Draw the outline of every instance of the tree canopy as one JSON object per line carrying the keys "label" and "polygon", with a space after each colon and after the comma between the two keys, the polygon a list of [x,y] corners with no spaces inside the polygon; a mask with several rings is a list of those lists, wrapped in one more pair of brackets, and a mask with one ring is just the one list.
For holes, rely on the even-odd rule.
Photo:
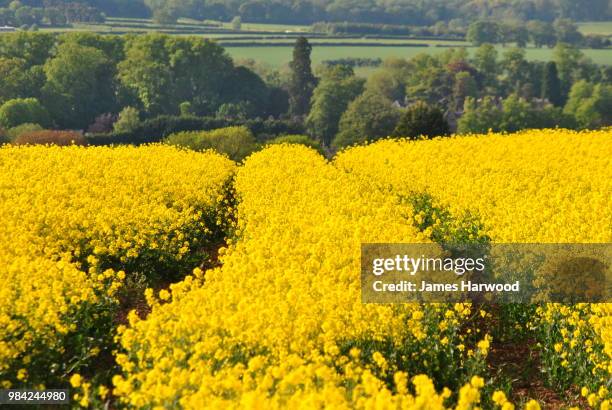
{"label": "tree canopy", "polygon": [[[455,0],[391,0],[382,2],[369,0],[250,0],[244,1],[222,0],[56,0],[50,3],[39,0],[20,0],[20,8],[38,8],[52,18],[85,21],[96,20],[103,13],[109,16],[134,17],[153,17],[161,23],[172,23],[179,17],[230,21],[238,15],[243,22],[258,22],[300,24],[309,24],[320,21],[341,21],[388,24],[432,25],[440,21],[448,23],[459,20],[470,22],[477,19],[488,18],[499,20],[539,20],[551,22],[559,17],[582,21],[610,19],[612,11],[607,0],[498,0],[493,7],[489,1]],[[0,8],[8,9],[13,0],[0,0]],[[31,19],[37,15],[22,9],[23,18]]]}

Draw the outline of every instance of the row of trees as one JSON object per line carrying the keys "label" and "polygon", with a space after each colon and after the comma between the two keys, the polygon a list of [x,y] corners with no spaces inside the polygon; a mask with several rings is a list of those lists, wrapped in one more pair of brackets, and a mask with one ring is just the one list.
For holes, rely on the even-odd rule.
{"label": "row of trees", "polygon": [[240,16],[244,21],[309,24],[319,21],[345,21],[371,23],[431,25],[439,21],[449,22],[454,19],[469,21],[481,18],[554,21],[558,17],[579,20],[605,20],[612,15],[608,0],[502,0],[494,1],[446,0],[393,0],[382,2],[367,0],[263,0],[236,1],[229,0],[143,0],[157,18],[189,16],[201,19],[219,19],[228,21],[235,16]]}
{"label": "row of trees", "polygon": [[599,35],[583,35],[574,21],[569,19],[559,18],[552,22],[533,20],[527,22],[517,21],[478,20],[471,23],[467,26],[461,21],[454,20],[448,23],[440,21],[432,26],[416,26],[342,22],[318,22],[311,26],[311,31],[326,33],[332,35],[344,34],[353,35],[428,37],[464,38],[478,46],[485,43],[500,44],[515,44],[520,47],[524,47],[529,43],[539,47],[553,47],[558,43],[565,43],[588,48],[602,48],[610,46],[611,41],[607,36]]}
{"label": "row of trees", "polygon": [[[319,21],[343,21],[386,24],[405,24],[423,26],[429,26],[439,22],[449,23],[454,20],[461,25],[480,18],[489,18],[497,20],[539,20],[551,22],[558,18],[568,18],[579,21],[606,20],[612,16],[612,11],[608,0],[502,0],[494,1],[450,0],[391,0],[383,2],[368,0],[252,0],[245,1],[224,0],[18,0],[26,7],[60,7],[71,2],[93,7],[109,16],[136,17],[148,18],[152,15],[160,22],[171,22],[180,17],[190,17],[202,20],[208,19],[229,21],[236,16],[240,16],[244,21],[251,22],[309,24]],[[0,0],[0,7],[7,7],[15,0]]]}
{"label": "row of trees", "polygon": [[74,22],[104,22],[105,18],[98,8],[77,2],[59,2],[55,3],[47,2],[33,6],[18,0],[14,0],[4,5],[0,4],[0,25],[18,27],[37,25],[38,26],[52,26],[57,27],[66,26]]}
{"label": "row of trees", "polygon": [[557,19],[552,23],[536,20],[530,21],[525,24],[516,22],[500,22],[489,20],[476,21],[469,26],[466,35],[466,40],[478,46],[485,43],[504,44],[514,43],[520,47],[525,47],[529,41],[537,47],[547,46],[552,47],[558,43],[563,43],[592,48],[602,48],[610,45],[610,40],[603,36],[583,36],[578,29],[577,25],[570,19]]}

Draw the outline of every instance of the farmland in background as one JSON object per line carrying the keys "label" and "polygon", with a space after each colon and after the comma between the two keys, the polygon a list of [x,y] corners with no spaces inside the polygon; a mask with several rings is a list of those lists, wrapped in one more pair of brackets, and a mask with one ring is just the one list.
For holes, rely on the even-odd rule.
{"label": "farmland in background", "polygon": [[608,22],[589,22],[577,23],[580,31],[584,34],[592,34],[612,36],[612,22],[606,21]]}
{"label": "farmland in background", "polygon": [[[111,34],[139,33],[152,31],[176,35],[194,35],[214,39],[224,46],[234,59],[253,59],[275,67],[282,67],[290,61],[295,38],[305,35],[313,46],[313,64],[319,64],[326,60],[346,58],[379,58],[383,59],[391,57],[410,58],[421,53],[438,54],[450,47],[466,47],[471,51],[475,49],[468,42],[462,41],[432,38],[414,38],[398,36],[380,38],[369,36],[332,36],[311,32],[309,26],[243,23],[240,31],[232,29],[231,23],[224,23],[213,21],[202,22],[188,19],[180,19],[176,25],[161,25],[147,19],[110,18],[103,24],[74,24],[73,28],[44,29],[44,31],[64,32],[69,31],[88,31]],[[579,23],[580,30],[585,34],[612,35],[612,23],[608,22]],[[582,51],[597,64],[612,64],[612,52],[608,49],[583,49]],[[551,59],[553,49],[528,47],[526,51],[528,59],[546,61]],[[373,70],[367,67],[355,70],[361,75],[366,75]],[[504,47],[498,46],[499,50],[503,52]]]}

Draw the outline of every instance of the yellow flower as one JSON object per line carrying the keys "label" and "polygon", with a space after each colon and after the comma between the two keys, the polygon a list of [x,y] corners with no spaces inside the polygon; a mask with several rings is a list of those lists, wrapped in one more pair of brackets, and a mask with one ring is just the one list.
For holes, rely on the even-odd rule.
{"label": "yellow flower", "polygon": [[82,376],[77,373],[76,373],[72,375],[70,379],[70,384],[73,388],[77,388],[81,386],[82,380]]}
{"label": "yellow flower", "polygon": [[28,373],[26,369],[22,368],[18,371],[17,375],[17,379],[20,381],[25,381],[27,378],[28,377]]}
{"label": "yellow flower", "polygon": [[507,400],[505,393],[502,391],[495,391],[492,396],[492,398],[493,402],[499,406],[501,406],[508,401]]}
{"label": "yellow flower", "polygon": [[527,402],[525,406],[525,410],[540,410],[541,408],[538,402],[534,400],[531,400]]}
{"label": "yellow flower", "polygon": [[109,389],[105,386],[102,385],[98,387],[98,394],[101,399],[105,399],[107,396],[109,392]]}
{"label": "yellow flower", "polygon": [[164,290],[160,290],[159,294],[159,298],[164,301],[166,301],[170,299],[170,294],[167,290],[163,289]]}
{"label": "yellow flower", "polygon": [[471,379],[470,383],[473,387],[480,388],[484,387],[485,383],[483,378],[479,376],[473,376]]}

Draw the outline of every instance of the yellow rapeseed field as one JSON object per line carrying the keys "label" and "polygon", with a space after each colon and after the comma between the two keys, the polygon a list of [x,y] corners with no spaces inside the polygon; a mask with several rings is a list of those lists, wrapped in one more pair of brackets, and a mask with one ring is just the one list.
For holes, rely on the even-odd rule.
{"label": "yellow rapeseed field", "polygon": [[163,274],[167,264],[176,269],[182,260],[209,235],[214,226],[206,220],[222,205],[225,184],[234,170],[234,163],[213,153],[199,154],[156,145],[142,148],[22,147],[0,147],[0,277],[0,355],[0,383],[4,388],[18,384],[42,384],[64,377],[75,367],[103,350],[94,331],[104,323],[127,274]]}
{"label": "yellow rapeseed field", "polygon": [[[385,193],[375,190],[365,191],[348,175],[329,164],[313,150],[303,147],[275,146],[252,156],[238,172],[235,187],[239,200],[237,238],[226,251],[221,268],[206,273],[204,286],[173,293],[173,301],[165,304],[154,304],[152,312],[144,322],[133,315],[129,329],[121,329],[121,343],[127,353],[117,357],[126,374],[113,380],[123,403],[136,407],[156,406],[167,408],[179,405],[185,408],[311,408],[326,405],[340,408],[377,406],[377,402],[402,406],[419,403],[440,408],[449,391],[436,392],[431,380],[424,376],[413,380],[417,389],[416,398],[407,393],[408,378],[431,369],[447,376],[449,382],[470,378],[461,369],[475,367],[487,352],[487,338],[482,334],[479,347],[468,344],[471,328],[465,323],[472,313],[469,306],[416,305],[378,306],[361,304],[359,278],[359,254],[361,241],[427,241],[408,221],[410,210]],[[466,385],[463,400],[468,404],[476,401],[483,381],[475,379]]]}
{"label": "yellow rapeseed field", "polygon": [[[0,382],[6,387],[41,385],[53,374],[54,386],[72,386],[76,407],[102,407],[109,398],[115,408],[160,409],[244,408],[431,409],[540,409],[535,401],[513,395],[491,370],[498,327],[515,336],[538,356],[542,381],[572,405],[609,409],[611,396],[608,387],[612,365],[612,308],[607,304],[490,306],[466,304],[362,304],[360,282],[360,244],[369,242],[426,243],[455,240],[507,243],[612,242],[612,131],[575,132],[562,130],[540,130],[507,135],[476,135],[424,141],[388,140],[346,149],[329,162],[312,149],[297,145],[275,145],[251,155],[240,166],[215,153],[197,153],[161,146],[106,148],[7,147],[0,149],[0,226],[7,231],[0,238],[0,276],[7,285],[0,288],[0,326],[9,330],[0,335]],[[125,321],[115,319],[126,297],[141,289],[149,307],[130,311]],[[207,250],[225,236],[217,268],[199,269]],[[95,357],[108,354],[117,365],[100,377]]]}
{"label": "yellow rapeseed field", "polygon": [[502,243],[520,243],[611,242],[612,235],[612,131],[600,131],[585,133],[562,130],[535,130],[507,135],[468,136],[417,142],[388,140],[365,146],[353,148],[339,154],[334,162],[338,167],[371,184],[399,195],[408,195],[413,192],[427,192],[459,214],[468,210],[477,213],[494,241]]}
{"label": "yellow rapeseed field", "polygon": [[[344,151],[335,160],[336,165],[367,184],[401,195],[408,195],[412,192],[427,192],[460,215],[466,212],[475,212],[483,223],[487,234],[497,243],[612,243],[612,131],[580,132],[550,130],[535,130],[509,135],[474,136],[418,142],[402,141],[385,141]],[[598,402],[593,395],[602,389],[600,396],[606,396],[612,370],[612,304],[584,304],[571,307],[554,304],[539,307],[531,325],[540,330],[545,340],[540,341],[542,353],[548,362],[550,375],[557,382],[563,381],[590,384],[590,402]]]}

